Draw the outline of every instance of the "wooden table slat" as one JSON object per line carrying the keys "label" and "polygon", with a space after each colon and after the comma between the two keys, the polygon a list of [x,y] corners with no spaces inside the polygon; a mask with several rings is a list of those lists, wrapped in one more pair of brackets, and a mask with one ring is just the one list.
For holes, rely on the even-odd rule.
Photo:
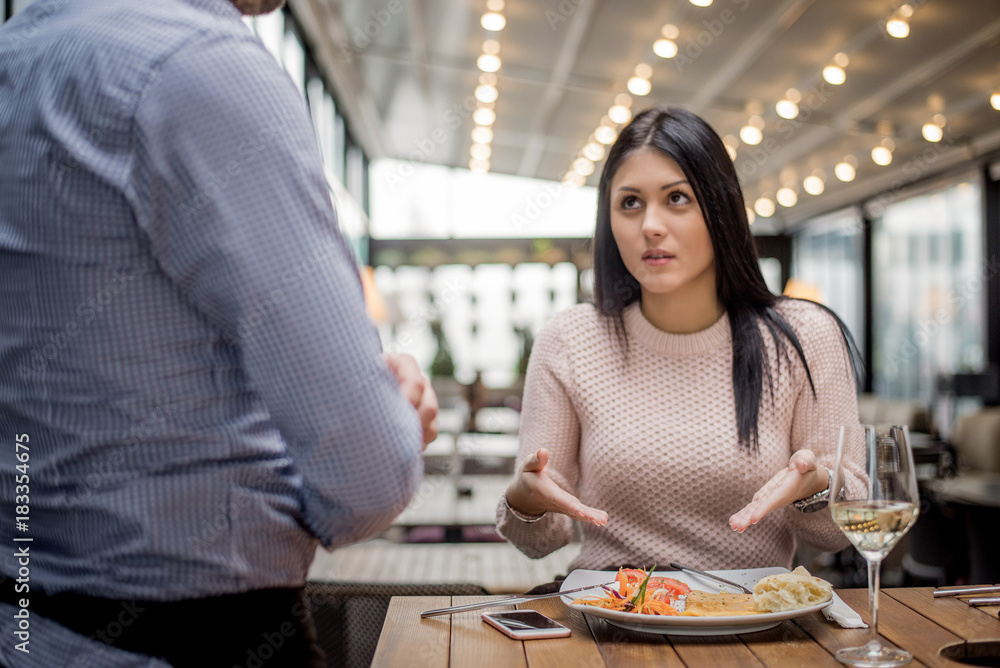
{"label": "wooden table slat", "polygon": [[1000,640],[996,626],[998,606],[983,607],[976,609],[981,615],[969,615],[969,606],[963,600],[952,597],[932,598],[933,587],[919,588],[882,589],[882,597],[889,596],[900,602],[907,607],[927,617],[965,640]]}
{"label": "wooden table slat", "polygon": [[524,641],[524,649],[529,668],[565,668],[569,665],[573,668],[601,668],[605,666],[600,650],[590,634],[589,629],[582,614],[569,608],[558,598],[551,598],[518,605],[518,609],[534,609],[572,629],[572,635],[564,638]]}
{"label": "wooden table slat", "polygon": [[642,633],[614,626],[603,619],[592,616],[584,616],[593,635],[600,648],[606,665],[612,668],[628,668],[638,665],[653,665],[665,668],[682,668],[684,663],[666,640],[666,635]]}
{"label": "wooden table slat", "polygon": [[[425,668],[449,668],[449,661],[451,620],[447,617],[420,618],[420,611],[451,606],[451,596],[431,597],[395,597],[391,599],[377,648],[373,658],[372,666],[403,668],[411,666]],[[391,628],[390,634],[384,631]]]}
{"label": "wooden table slat", "polygon": [[[451,655],[451,668],[458,668],[465,666],[508,668],[527,667],[523,642],[512,639],[490,626],[481,619],[481,612],[513,610],[514,606],[499,606],[485,610],[458,613],[452,616]],[[493,597],[455,596],[451,605],[458,605],[488,600]]]}
{"label": "wooden table slat", "polygon": [[[749,634],[743,634],[739,636],[757,658],[765,665],[791,665],[788,661],[788,656],[794,656],[798,665],[811,668],[829,667],[830,668],[843,667],[831,653],[818,644],[800,627],[790,620],[786,621],[771,629]],[[815,613],[815,616],[822,618],[822,613]],[[829,624],[824,618],[824,623]]]}
{"label": "wooden table slat", "polygon": [[[959,637],[931,620],[910,609],[892,597],[885,594],[886,589],[880,593],[878,631],[881,638],[898,647],[903,647],[913,655],[914,659],[928,666],[953,666],[953,662],[944,659],[938,654],[939,648],[961,641]],[[853,590],[848,594],[854,596],[856,600],[848,603],[858,611],[866,622],[870,624],[867,590]]]}
{"label": "wooden table slat", "polygon": [[669,641],[673,648],[687,666],[711,666],[715,668],[740,668],[764,665],[736,635],[725,635],[723,636],[670,636]]}

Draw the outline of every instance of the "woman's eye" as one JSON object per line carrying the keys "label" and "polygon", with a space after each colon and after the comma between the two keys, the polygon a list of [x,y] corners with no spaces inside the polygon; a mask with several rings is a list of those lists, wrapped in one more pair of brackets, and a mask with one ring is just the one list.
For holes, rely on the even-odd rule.
{"label": "woman's eye", "polygon": [[673,191],[668,197],[669,202],[673,204],[685,204],[690,202],[690,198],[685,193],[678,191]]}
{"label": "woman's eye", "polygon": [[631,195],[625,197],[622,201],[621,208],[626,209],[633,209],[638,207],[640,203],[637,197]]}

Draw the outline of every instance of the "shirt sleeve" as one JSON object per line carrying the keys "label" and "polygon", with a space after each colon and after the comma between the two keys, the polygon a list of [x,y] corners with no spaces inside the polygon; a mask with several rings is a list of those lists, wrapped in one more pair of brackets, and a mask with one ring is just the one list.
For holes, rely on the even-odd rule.
{"label": "shirt sleeve", "polygon": [[[546,472],[561,487],[576,496],[579,471],[580,424],[571,400],[570,390],[572,386],[570,361],[559,331],[558,319],[549,323],[539,334],[533,346],[526,375],[522,409],[522,420],[519,435],[520,442],[516,465],[517,471],[528,456],[543,447],[548,449],[550,457]],[[558,513],[547,513],[540,520],[530,523],[513,516],[502,498],[497,509],[497,531],[526,555],[532,558],[540,558],[568,544],[572,538],[572,518]]]}
{"label": "shirt sleeve", "polygon": [[[794,407],[791,438],[793,451],[808,449],[815,453],[819,465],[833,471],[841,426],[859,423],[856,385],[849,359],[847,347],[839,327],[829,313],[817,307],[811,307],[796,328],[808,363],[816,393],[815,399],[803,368],[798,396]],[[820,549],[834,551],[847,547],[849,542],[833,521],[829,510],[805,514],[789,506],[785,509],[796,536]],[[863,452],[856,452],[849,460],[849,473],[845,480],[850,488],[863,484]]]}
{"label": "shirt sleeve", "polygon": [[400,393],[394,376],[383,361],[377,333],[366,317],[357,266],[338,228],[305,103],[292,83],[255,38],[206,33],[184,45],[155,69],[137,106],[134,127],[134,160],[129,195],[155,258],[181,298],[219,330],[222,341],[235,346],[249,385],[261,398],[284,439],[301,487],[302,522],[327,547],[356,541],[381,531],[408,503],[421,477],[421,428],[416,412]]}

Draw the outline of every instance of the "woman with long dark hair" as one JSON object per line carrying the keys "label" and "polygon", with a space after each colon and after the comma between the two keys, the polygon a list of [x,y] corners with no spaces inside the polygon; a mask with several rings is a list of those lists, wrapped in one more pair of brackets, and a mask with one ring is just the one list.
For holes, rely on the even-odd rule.
{"label": "woman with long dark hair", "polygon": [[[764,282],[734,165],[717,133],[697,115],[681,109],[664,108],[641,112],[623,131],[609,153],[600,181],[594,249],[595,302],[566,310],[547,323],[535,341],[526,379],[518,472],[498,507],[498,531],[529,556],[542,557],[572,540],[574,519],[582,521],[583,548],[573,568],[601,568],[682,561],[708,568],[791,566],[798,538],[828,551],[848,545],[827,512],[812,512],[826,505],[840,424],[858,422],[856,391],[861,359],[843,322],[822,305],[773,295]],[[860,461],[846,485],[859,484]]]}

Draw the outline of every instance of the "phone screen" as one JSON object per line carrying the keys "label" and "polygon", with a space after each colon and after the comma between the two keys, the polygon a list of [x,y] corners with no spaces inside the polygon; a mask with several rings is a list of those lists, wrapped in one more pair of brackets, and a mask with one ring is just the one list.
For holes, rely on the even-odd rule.
{"label": "phone screen", "polygon": [[490,613],[482,613],[482,619],[511,637],[519,639],[566,637],[571,634],[571,629],[553,620],[534,610],[519,610],[515,611]]}

